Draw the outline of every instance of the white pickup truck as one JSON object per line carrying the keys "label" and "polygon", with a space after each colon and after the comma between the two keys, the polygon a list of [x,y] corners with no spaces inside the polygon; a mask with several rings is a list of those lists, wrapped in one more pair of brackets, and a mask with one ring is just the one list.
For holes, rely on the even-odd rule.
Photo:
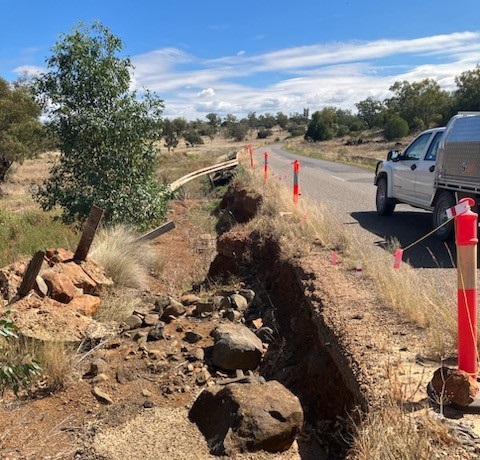
{"label": "white pickup truck", "polygon": [[[377,162],[374,183],[377,187],[376,196],[376,208],[379,215],[387,216],[392,214],[397,203],[405,203],[418,208],[433,211],[433,228],[437,228],[447,220],[446,210],[456,204],[458,200],[467,196],[474,198],[476,203],[480,203],[480,111],[455,115],[445,127],[426,130],[413,140],[403,152],[389,151],[386,160]],[[453,233],[453,224],[449,223],[436,231],[436,236],[443,241],[449,239]]]}

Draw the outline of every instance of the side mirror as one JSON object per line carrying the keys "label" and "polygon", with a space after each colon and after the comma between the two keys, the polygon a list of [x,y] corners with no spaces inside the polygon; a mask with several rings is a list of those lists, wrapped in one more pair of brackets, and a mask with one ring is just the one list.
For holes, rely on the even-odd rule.
{"label": "side mirror", "polygon": [[399,151],[394,150],[390,150],[387,154],[387,161],[399,161],[400,153]]}

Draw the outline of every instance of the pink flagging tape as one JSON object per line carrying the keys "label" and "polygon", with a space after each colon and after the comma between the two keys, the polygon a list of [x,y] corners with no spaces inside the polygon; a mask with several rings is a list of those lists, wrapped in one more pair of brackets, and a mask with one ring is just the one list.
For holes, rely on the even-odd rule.
{"label": "pink flagging tape", "polygon": [[399,269],[402,261],[403,253],[403,249],[398,249],[395,251],[394,258],[394,269]]}
{"label": "pink flagging tape", "polygon": [[470,207],[467,202],[463,202],[458,204],[457,205],[446,210],[446,214],[448,219],[450,219],[464,213],[470,209]]}
{"label": "pink flagging tape", "polygon": [[336,252],[334,251],[332,252],[331,261],[331,265],[337,265],[338,260],[338,256]]}

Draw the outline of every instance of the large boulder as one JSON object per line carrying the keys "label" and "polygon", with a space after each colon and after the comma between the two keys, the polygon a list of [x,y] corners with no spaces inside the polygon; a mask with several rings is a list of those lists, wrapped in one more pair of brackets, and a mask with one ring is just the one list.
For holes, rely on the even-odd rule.
{"label": "large boulder", "polygon": [[234,456],[236,452],[264,450],[270,452],[280,452],[289,449],[301,429],[303,422],[303,410],[297,397],[277,381],[273,380],[263,384],[257,383],[233,383],[223,387],[219,386],[209,387],[202,392],[195,401],[189,413],[189,417],[192,422],[196,423],[206,439],[212,454],[219,455],[226,454]]}
{"label": "large boulder", "polygon": [[218,325],[211,333],[214,340],[212,359],[213,364],[218,367],[227,370],[234,370],[238,369],[247,370],[252,370],[258,367],[262,358],[263,346],[261,340],[249,329],[241,324],[229,324]]}
{"label": "large boulder", "polygon": [[430,383],[431,387],[434,392],[434,396],[438,403],[445,404],[454,403],[463,406],[467,406],[474,401],[476,395],[479,389],[478,384],[468,373],[458,369],[450,368],[444,366],[436,370]]}

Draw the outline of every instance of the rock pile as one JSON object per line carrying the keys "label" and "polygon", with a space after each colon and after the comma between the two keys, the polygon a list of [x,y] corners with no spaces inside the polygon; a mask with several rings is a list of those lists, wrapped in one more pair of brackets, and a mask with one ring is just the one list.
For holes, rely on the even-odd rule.
{"label": "rock pile", "polygon": [[12,310],[12,317],[16,324],[21,328],[22,334],[43,340],[58,340],[78,342],[82,340],[88,332],[95,334],[102,328],[92,320],[92,316],[98,308],[101,302],[100,293],[104,287],[113,285],[113,281],[105,275],[104,269],[97,262],[90,258],[85,261],[74,261],[72,252],[61,248],[50,248],[46,252],[43,264],[34,284],[33,289],[29,294],[17,300],[16,295],[21,284],[27,267],[27,262],[17,262],[0,269],[0,295],[4,308],[7,304]]}
{"label": "rock pile", "polygon": [[[157,296],[149,309],[144,311],[135,311],[123,323],[124,330],[119,340],[130,340],[123,354],[132,359],[142,357],[153,372],[171,375],[170,382],[160,389],[166,398],[179,393],[196,392],[195,388],[205,387],[193,403],[189,416],[204,435],[213,454],[233,455],[237,452],[262,450],[277,452],[289,449],[303,425],[303,412],[298,398],[276,380],[267,382],[255,373],[273,336],[273,330],[263,327],[261,319],[247,322],[252,323],[252,330],[245,325],[245,316],[255,296],[253,290],[239,290],[205,299],[192,294],[186,295],[179,300],[163,295]],[[112,404],[112,397],[101,389],[103,363],[94,362],[84,378],[92,378],[92,393],[102,404]],[[117,369],[115,379],[120,383],[133,378],[125,370]],[[203,324],[202,333],[195,329],[195,324]],[[152,407],[152,402],[147,398],[143,407]],[[164,344],[160,352],[159,343]]]}

